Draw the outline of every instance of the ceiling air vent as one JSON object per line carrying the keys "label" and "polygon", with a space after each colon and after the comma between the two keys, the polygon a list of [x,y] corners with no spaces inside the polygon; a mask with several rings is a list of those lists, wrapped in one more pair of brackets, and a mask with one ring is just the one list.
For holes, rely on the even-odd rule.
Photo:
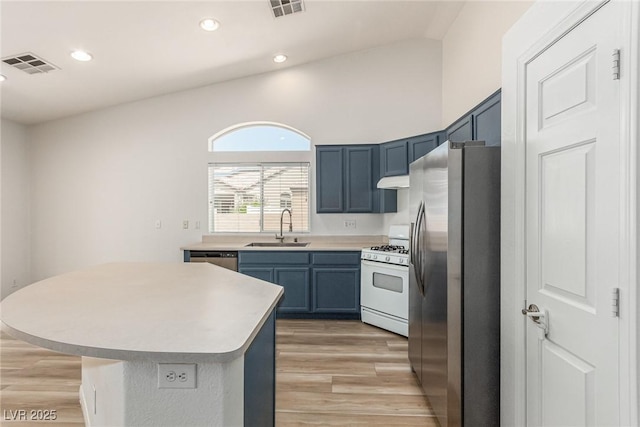
{"label": "ceiling air vent", "polygon": [[288,15],[304,11],[304,5],[302,0],[270,0],[270,5],[272,9],[275,18],[277,18]]}
{"label": "ceiling air vent", "polygon": [[58,69],[56,66],[31,53],[23,53],[23,54],[2,58],[1,61],[29,74],[33,74],[46,73]]}

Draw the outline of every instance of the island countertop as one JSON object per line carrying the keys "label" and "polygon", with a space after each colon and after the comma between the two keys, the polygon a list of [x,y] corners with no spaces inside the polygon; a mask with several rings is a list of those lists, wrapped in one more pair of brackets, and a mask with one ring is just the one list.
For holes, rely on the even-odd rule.
{"label": "island countertop", "polygon": [[235,359],[244,353],[283,295],[282,287],[209,264],[187,263],[115,263],[102,265],[49,278],[26,287],[5,298],[1,303],[2,323],[11,335],[32,344],[64,353],[109,359],[184,362],[225,362]]}

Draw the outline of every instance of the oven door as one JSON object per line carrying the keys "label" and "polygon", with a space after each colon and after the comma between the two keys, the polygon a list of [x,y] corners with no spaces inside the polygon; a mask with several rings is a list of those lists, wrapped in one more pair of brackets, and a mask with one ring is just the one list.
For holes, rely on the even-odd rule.
{"label": "oven door", "polygon": [[408,319],[408,266],[403,266],[371,261],[362,260],[361,269],[361,302],[362,306],[404,319]]}

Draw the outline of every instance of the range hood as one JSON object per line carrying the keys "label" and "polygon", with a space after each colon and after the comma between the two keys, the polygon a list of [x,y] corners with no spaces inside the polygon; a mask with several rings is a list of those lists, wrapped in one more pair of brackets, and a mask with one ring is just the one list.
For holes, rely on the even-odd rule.
{"label": "range hood", "polygon": [[409,175],[402,175],[399,176],[384,177],[377,182],[377,188],[384,189],[390,189],[409,188]]}

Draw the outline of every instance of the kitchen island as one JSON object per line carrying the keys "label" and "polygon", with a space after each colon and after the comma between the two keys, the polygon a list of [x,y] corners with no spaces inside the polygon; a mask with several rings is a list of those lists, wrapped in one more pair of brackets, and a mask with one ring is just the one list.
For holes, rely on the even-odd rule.
{"label": "kitchen island", "polygon": [[275,394],[275,329],[274,310],[283,293],[282,287],[207,264],[159,263],[117,263],[103,265],[61,275],[35,283],[12,294],[1,303],[3,328],[16,338],[55,351],[82,356],[82,381],[80,397],[86,424],[92,426],[132,425],[139,426],[193,426],[273,425]]}

